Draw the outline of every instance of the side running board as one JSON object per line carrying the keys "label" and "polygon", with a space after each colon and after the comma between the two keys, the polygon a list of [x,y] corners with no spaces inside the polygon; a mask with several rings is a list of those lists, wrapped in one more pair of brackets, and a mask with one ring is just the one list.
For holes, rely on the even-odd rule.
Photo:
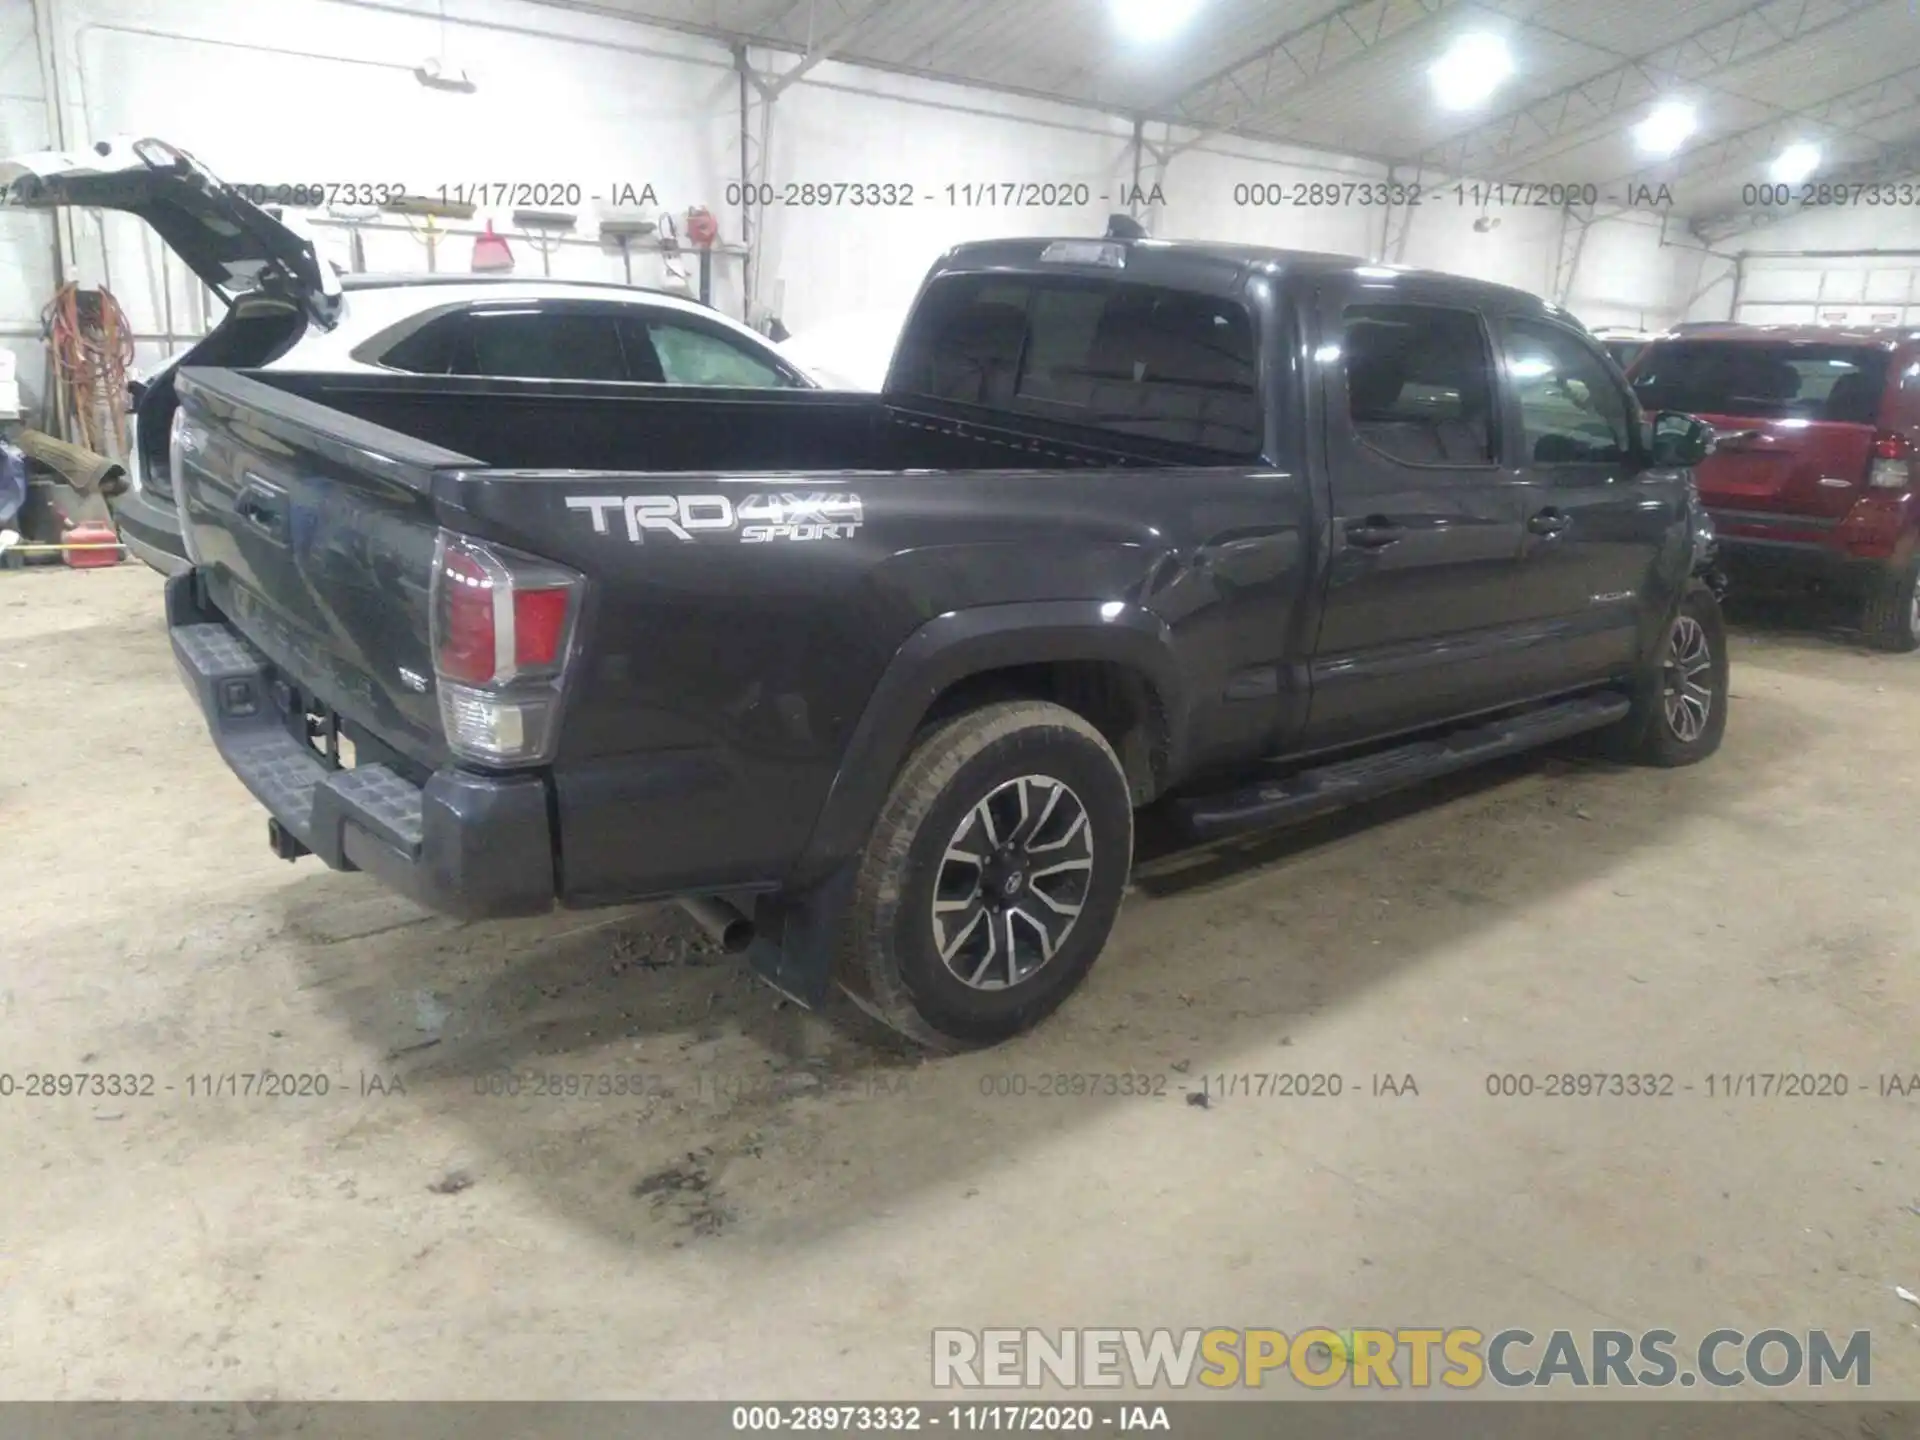
{"label": "side running board", "polygon": [[1193,838],[1206,840],[1298,820],[1610,724],[1626,716],[1631,704],[1623,694],[1604,692],[1470,724],[1454,731],[1293,773],[1287,777],[1234,790],[1175,801],[1172,811]]}

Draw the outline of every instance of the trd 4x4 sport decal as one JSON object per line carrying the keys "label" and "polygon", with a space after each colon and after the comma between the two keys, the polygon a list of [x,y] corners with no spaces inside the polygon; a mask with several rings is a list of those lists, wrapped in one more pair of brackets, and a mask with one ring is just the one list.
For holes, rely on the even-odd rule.
{"label": "trd 4x4 sport decal", "polygon": [[567,508],[588,513],[596,535],[613,533],[609,516],[622,516],[629,541],[643,543],[649,530],[691,542],[705,533],[724,533],[742,543],[797,542],[854,538],[864,521],[859,496],[844,492],[818,492],[806,494],[751,494],[737,502],[722,494],[670,495],[578,495],[565,497]]}

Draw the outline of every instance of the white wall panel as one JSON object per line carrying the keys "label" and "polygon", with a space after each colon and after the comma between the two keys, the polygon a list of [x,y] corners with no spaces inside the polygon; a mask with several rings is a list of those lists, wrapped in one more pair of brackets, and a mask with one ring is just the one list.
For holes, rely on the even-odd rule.
{"label": "white wall panel", "polygon": [[[786,325],[797,332],[841,313],[905,308],[930,264],[947,248],[963,241],[1012,235],[1100,233],[1110,212],[1125,208],[1122,187],[1131,180],[1130,126],[1092,112],[826,64],[784,93],[776,105],[767,176],[777,200],[764,209],[767,229],[757,293],[778,303]],[[790,186],[875,182],[912,195],[911,205],[829,207],[802,203],[806,193]],[[731,210],[720,212],[724,235],[737,239],[739,219]],[[1040,187],[1030,193],[1009,193],[1001,188],[1016,181]],[[1075,201],[1084,185],[1085,204],[1024,204],[1023,200]],[[731,156],[719,172],[731,178]]]}
{"label": "white wall panel", "polygon": [[[517,0],[450,0],[444,27],[435,0],[50,0],[62,114],[70,143],[128,130],[171,139],[237,182],[394,182],[419,193],[467,183],[554,181],[581,186],[582,238],[543,260],[516,236],[519,273],[619,279],[626,273],[618,254],[591,243],[595,201],[620,183],[651,185],[660,207],[710,206],[727,242],[740,240],[739,210],[725,201],[738,172],[738,80],[724,45],[613,18]],[[936,256],[958,241],[997,235],[1098,232],[1134,178],[1129,121],[1082,109],[825,63],[786,91],[776,105],[767,178],[776,184],[871,181],[912,187],[911,207],[768,206],[759,289],[796,332],[835,317],[899,310]],[[1387,215],[1371,205],[1292,203],[1299,186],[1386,178],[1374,162],[1214,136],[1140,178],[1163,187],[1153,233],[1376,256]],[[1691,316],[1727,314],[1726,263],[1666,242],[1652,217],[1630,216],[1590,227],[1567,304],[1588,323],[1654,327]],[[1551,293],[1556,275],[1561,217],[1552,209],[1496,209],[1492,227],[1443,188],[1413,216],[1402,260]],[[111,286],[141,334],[144,364],[205,326],[205,296],[137,221],[77,219],[71,258],[76,279]],[[0,327],[35,388],[41,369],[37,313],[53,290],[52,225],[35,216],[0,216]],[[0,147],[9,152],[45,146],[49,123],[28,3],[0,3]],[[1860,245],[1871,226],[1879,244],[1920,246],[1920,213],[1817,216],[1768,229],[1765,244]],[[425,270],[423,237],[391,219],[361,234],[368,269]],[[1085,205],[1012,205],[946,188],[1020,182],[1089,187]],[[1846,305],[1904,305],[1908,277],[1867,270]],[[411,72],[428,55],[472,76],[471,95],[424,88]],[[457,227],[438,244],[439,269],[466,270],[476,227]],[[738,261],[717,260],[715,301],[733,314],[741,311]],[[322,223],[314,231],[323,253],[345,260],[347,232]],[[642,253],[632,263],[641,284],[663,279],[658,260]],[[1254,204],[1254,184],[1285,203]],[[759,64],[795,62],[755,52]]]}
{"label": "white wall panel", "polygon": [[1742,265],[1737,318],[1750,323],[1799,323],[1920,325],[1920,252],[1920,208],[1859,206],[1812,209],[1726,239],[1716,247],[1729,258],[1712,262],[1721,280],[1711,291],[1696,296],[1685,319],[1728,319],[1733,300],[1733,253],[1750,252]]}
{"label": "white wall panel", "polygon": [[[0,212],[0,347],[14,352],[25,405],[37,406],[43,386],[44,352],[39,339],[39,311],[53,290],[52,223],[40,216]],[[49,119],[31,7],[23,0],[0,3],[0,155],[44,148],[49,134]]]}

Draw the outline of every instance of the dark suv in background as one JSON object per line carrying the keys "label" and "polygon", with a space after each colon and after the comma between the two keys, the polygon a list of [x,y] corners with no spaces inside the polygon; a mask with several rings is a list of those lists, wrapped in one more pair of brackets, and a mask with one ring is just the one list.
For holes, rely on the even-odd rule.
{"label": "dark suv in background", "polygon": [[1708,420],[1719,431],[1714,452],[1696,470],[1700,494],[1719,532],[1721,561],[1742,589],[1817,588],[1856,598],[1869,641],[1878,648],[1902,652],[1920,648],[1920,394],[1920,331],[1731,324],[1661,337],[1638,358],[1631,371],[1632,386],[1646,411],[1683,410]]}

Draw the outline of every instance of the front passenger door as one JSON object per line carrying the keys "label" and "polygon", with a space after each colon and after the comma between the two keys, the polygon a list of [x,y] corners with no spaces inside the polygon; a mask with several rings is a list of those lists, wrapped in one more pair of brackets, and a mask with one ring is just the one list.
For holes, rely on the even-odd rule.
{"label": "front passenger door", "polygon": [[1573,329],[1542,317],[1511,317],[1500,328],[1522,476],[1525,537],[1519,603],[1527,616],[1548,626],[1545,649],[1559,685],[1572,686],[1622,673],[1633,663],[1644,608],[1659,591],[1652,570],[1685,496],[1672,480],[1648,474],[1636,403],[1594,342]]}

